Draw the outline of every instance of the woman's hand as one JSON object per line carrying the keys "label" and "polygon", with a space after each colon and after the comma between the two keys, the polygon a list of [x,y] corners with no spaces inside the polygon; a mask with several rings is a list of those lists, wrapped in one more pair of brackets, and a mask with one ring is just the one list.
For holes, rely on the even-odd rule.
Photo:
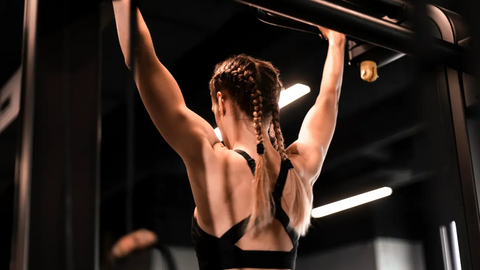
{"label": "woman's hand", "polygon": [[111,252],[111,256],[112,256],[114,260],[122,258],[137,250],[142,250],[154,245],[157,241],[157,236],[152,232],[148,230],[144,229],[140,229],[124,236],[118,240],[112,248]]}
{"label": "woman's hand", "polygon": [[341,46],[345,45],[346,39],[345,35],[341,33],[319,26],[318,25],[319,30],[320,30],[323,37],[329,41],[330,45],[341,45]]}

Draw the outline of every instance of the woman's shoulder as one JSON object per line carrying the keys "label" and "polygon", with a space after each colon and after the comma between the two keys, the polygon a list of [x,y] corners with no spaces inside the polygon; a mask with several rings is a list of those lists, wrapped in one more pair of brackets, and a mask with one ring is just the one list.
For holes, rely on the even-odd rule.
{"label": "woman's shoulder", "polygon": [[316,177],[313,173],[309,173],[309,172],[306,167],[307,161],[301,156],[297,154],[293,153],[288,153],[287,151],[287,156],[293,167],[292,170],[294,170],[302,180],[308,182],[312,182],[312,179]]}
{"label": "woman's shoulder", "polygon": [[247,164],[247,158],[243,156],[238,152],[230,149],[225,146],[221,143],[219,143],[213,146],[214,158],[211,160],[206,160],[206,162],[211,162],[212,166],[214,162],[217,168],[221,168],[228,169],[229,172],[240,172],[244,171],[245,164]]}

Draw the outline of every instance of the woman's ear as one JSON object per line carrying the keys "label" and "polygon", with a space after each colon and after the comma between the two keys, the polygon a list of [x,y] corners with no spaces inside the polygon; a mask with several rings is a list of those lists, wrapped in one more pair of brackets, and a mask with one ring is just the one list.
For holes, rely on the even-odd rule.
{"label": "woman's ear", "polygon": [[218,108],[220,115],[225,115],[226,111],[225,110],[225,101],[223,96],[221,92],[219,90],[216,95],[217,99]]}

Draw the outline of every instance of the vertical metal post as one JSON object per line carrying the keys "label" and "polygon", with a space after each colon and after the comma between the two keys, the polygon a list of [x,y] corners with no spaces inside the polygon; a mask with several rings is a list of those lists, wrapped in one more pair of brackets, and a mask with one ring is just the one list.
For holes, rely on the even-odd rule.
{"label": "vertical metal post", "polygon": [[30,214],[30,192],[33,133],[35,85],[36,43],[38,0],[25,0],[24,9],[24,20],[22,58],[22,80],[21,109],[19,114],[19,118],[21,122],[21,128],[18,152],[16,159],[15,178],[15,189],[14,218],[12,234],[12,243],[11,266],[12,270],[26,270],[28,266],[28,257]]}
{"label": "vertical metal post", "polygon": [[[135,104],[136,86],[133,80],[130,80],[127,86],[126,92],[127,114],[127,125],[126,130],[127,134],[126,139],[127,140],[126,145],[127,149],[126,154],[126,209],[126,231],[127,233],[133,230],[133,195],[135,175]],[[137,8],[138,4],[136,0],[131,0],[130,13],[130,51],[129,60],[131,73],[135,75],[135,52],[137,29]]]}
{"label": "vertical metal post", "polygon": [[100,83],[100,22],[98,4],[83,1],[69,2],[58,0],[27,0],[25,6],[22,97],[19,119],[22,123],[20,132],[21,136],[16,166],[16,208],[11,269],[98,269],[98,199],[100,124]]}

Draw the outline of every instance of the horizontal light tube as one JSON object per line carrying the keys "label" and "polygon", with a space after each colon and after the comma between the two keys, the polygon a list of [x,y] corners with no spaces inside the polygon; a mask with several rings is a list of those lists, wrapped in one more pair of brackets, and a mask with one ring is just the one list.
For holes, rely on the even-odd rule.
{"label": "horizontal light tube", "polygon": [[280,95],[279,102],[279,107],[282,108],[310,92],[310,87],[306,85],[300,84],[295,84],[287,89],[283,90]]}
{"label": "horizontal light tube", "polygon": [[[310,88],[309,86],[298,83],[294,85],[285,90],[281,91],[279,101],[279,107],[282,108],[310,92]],[[214,129],[214,131],[217,137],[218,137],[220,141],[223,141],[219,128],[218,127]]]}
{"label": "horizontal light tube", "polygon": [[316,208],[312,210],[312,217],[317,218],[323,217],[328,215],[342,211],[351,208],[382,198],[392,195],[392,189],[388,187],[383,187],[378,189],[361,194],[348,198],[335,202],[322,206]]}

